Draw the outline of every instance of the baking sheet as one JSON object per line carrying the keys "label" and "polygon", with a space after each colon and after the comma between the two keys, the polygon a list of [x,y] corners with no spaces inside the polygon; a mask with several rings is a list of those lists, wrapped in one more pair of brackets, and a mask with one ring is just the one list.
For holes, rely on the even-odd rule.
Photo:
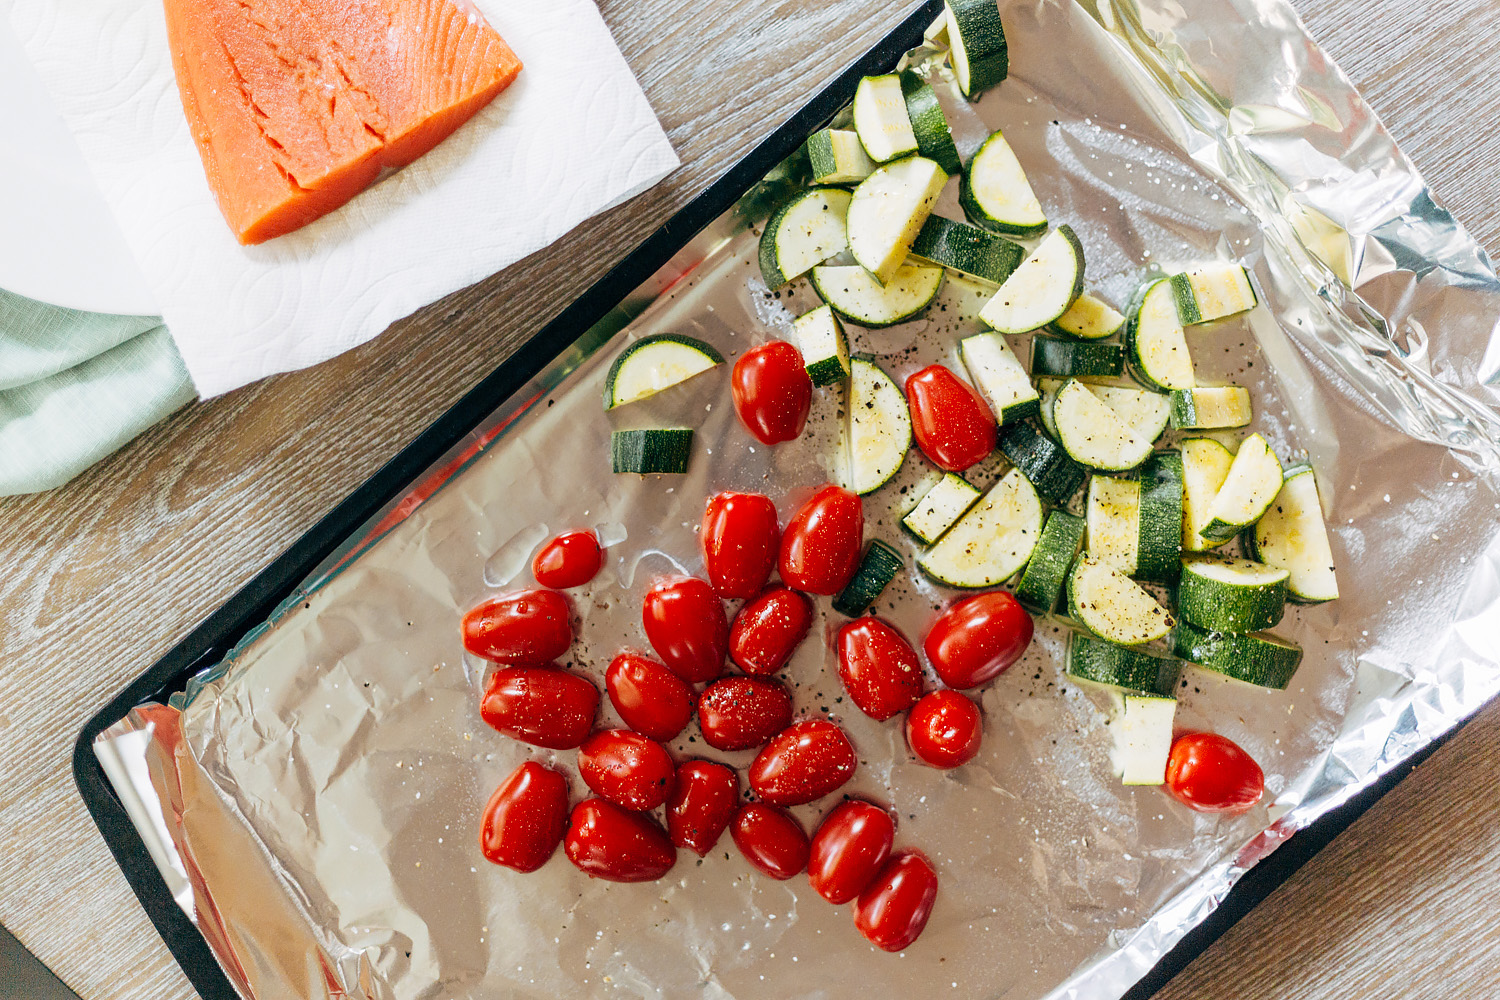
{"label": "baking sheet", "polygon": [[[878,724],[846,708],[827,644],[805,642],[788,671],[801,712],[837,717],[853,737],[863,763],[852,787],[899,812],[898,844],[923,848],[936,863],[942,888],[927,934],[899,958],[875,951],[801,880],[777,884],[753,873],[728,843],[701,863],[687,854],[664,882],[633,887],[589,881],[560,858],[530,877],[487,866],[473,846],[480,808],[519,759],[572,759],[520,746],[487,730],[476,713],[484,666],[460,653],[454,623],[463,610],[509,583],[547,531],[591,525],[613,540],[608,568],[580,596],[575,666],[598,674],[621,645],[641,646],[639,598],[656,572],[701,570],[694,533],[705,495],[723,487],[769,491],[783,512],[837,468],[838,394],[820,390],[805,437],[771,452],[736,425],[722,370],[606,416],[597,403],[603,372],[624,339],[666,330],[706,338],[730,355],[788,331],[791,316],[817,302],[807,288],[768,294],[754,269],[754,229],[788,184],[774,176],[688,248],[692,270],[616,336],[590,335],[489,421],[484,447],[441,489],[315,575],[273,622],[167,706],[144,706],[104,736],[97,748],[175,892],[244,996],[839,996],[945,992],[957,997],[1119,996],[1216,903],[1249,864],[1467,715],[1500,689],[1500,545],[1494,381],[1500,288],[1481,251],[1436,204],[1369,110],[1281,3],[1178,5],[1004,4],[1012,78],[974,107],[960,102],[923,49],[913,55],[937,86],[964,155],[1002,126],[1053,220],[1071,222],[1086,246],[1090,288],[1120,304],[1147,273],[1221,255],[1251,265],[1266,304],[1248,318],[1190,333],[1200,377],[1246,383],[1257,403],[1256,424],[1285,460],[1307,454],[1318,469],[1345,592],[1337,603],[1293,610],[1279,629],[1308,650],[1287,692],[1262,691],[1189,669],[1177,721],[1230,735],[1264,765],[1273,799],[1236,820],[1189,814],[1155,789],[1123,789],[1111,772],[1104,702],[1061,678],[1062,625],[1044,624],[1028,657],[984,691],[985,744],[977,761],[946,775],[910,763],[896,722]],[[951,354],[984,290],[952,276],[927,318],[886,331],[851,330],[856,348],[877,352],[896,378]],[[688,477],[645,479],[602,475],[612,427],[685,423],[698,428],[698,452]],[[867,499],[867,533],[914,553],[894,522],[930,468],[914,453],[895,483]],[[948,593],[913,576],[881,597],[880,612],[918,636]],[[712,754],[686,735],[675,749],[744,764],[751,755]],[[937,210],[961,218],[950,188]],[[797,809],[810,829],[826,806]]]}

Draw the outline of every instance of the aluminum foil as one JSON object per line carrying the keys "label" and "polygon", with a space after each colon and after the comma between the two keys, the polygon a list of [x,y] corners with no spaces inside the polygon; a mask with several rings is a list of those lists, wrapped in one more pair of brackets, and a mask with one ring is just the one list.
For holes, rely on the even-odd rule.
{"label": "aluminum foil", "polygon": [[[844,701],[825,636],[838,620],[828,608],[787,671],[801,712],[841,720],[863,762],[851,790],[891,805],[900,817],[898,844],[926,850],[941,876],[940,897],[924,937],[899,957],[877,952],[799,878],[781,884],[755,874],[727,841],[702,862],[685,853],[665,881],[631,886],[590,881],[559,856],[533,876],[488,866],[475,846],[480,810],[495,785],[527,756],[572,768],[572,754],[531,750],[487,730],[476,711],[486,666],[460,652],[456,620],[473,603],[526,580],[525,561],[549,531],[595,526],[609,544],[607,569],[573,599],[579,620],[573,665],[596,676],[619,647],[640,646],[639,597],[658,572],[702,570],[694,533],[706,494],[725,487],[766,490],[787,510],[815,483],[839,474],[840,395],[821,389],[804,438],[771,451],[754,443],[733,418],[723,369],[607,415],[598,404],[603,372],[623,342],[662,330],[702,337],[730,354],[789,331],[790,318],[816,301],[802,282],[780,295],[766,291],[754,266],[755,226],[796,179],[796,159],[779,169],[470,437],[417,488],[319,570],[268,623],[166,705],[141,705],[95,747],[172,890],[243,997],[857,997],[1117,997],[1213,908],[1249,865],[1467,716],[1500,688],[1500,414],[1496,414],[1500,286],[1483,252],[1440,206],[1346,79],[1278,0],[1176,0],[1151,4],[1018,1],[1002,4],[1013,55],[1011,79],[973,106],[958,98],[933,46],[907,56],[936,85],[964,155],[1002,126],[1054,222],[1070,221],[1086,246],[1090,289],[1120,304],[1147,274],[1219,256],[1250,265],[1264,302],[1252,315],[1189,333],[1201,377],[1249,385],[1261,430],[1283,458],[1309,457],[1317,469],[1345,595],[1335,603],[1293,609],[1279,629],[1307,652],[1288,691],[1266,691],[1187,669],[1177,722],[1230,735],[1266,768],[1270,795],[1248,815],[1227,819],[1187,812],[1155,788],[1124,788],[1111,771],[1107,702],[1061,676],[1064,625],[1044,621],[1026,658],[983,692],[984,748],[973,764],[941,774],[911,761],[896,722],[875,724]],[[896,378],[952,354],[986,290],[952,275],[927,318],[885,331],[851,330],[856,349],[878,353]],[[609,474],[606,443],[613,427],[687,424],[698,430],[690,474],[646,479]],[[867,499],[867,531],[915,554],[895,522],[933,470],[914,452],[896,482]],[[948,592],[904,576],[877,606],[910,635],[921,633]],[[709,753],[689,731],[674,750],[744,764],[750,756]],[[797,809],[809,829],[830,803]],[[951,189],[938,212],[960,218]]]}

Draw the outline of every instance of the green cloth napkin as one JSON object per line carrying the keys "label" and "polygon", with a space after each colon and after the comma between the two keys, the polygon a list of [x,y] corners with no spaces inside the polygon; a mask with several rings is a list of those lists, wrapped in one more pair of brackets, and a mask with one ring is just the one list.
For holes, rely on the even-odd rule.
{"label": "green cloth napkin", "polygon": [[0,497],[56,488],[192,399],[196,394],[180,356],[160,318],[97,314],[56,307],[0,290]]}

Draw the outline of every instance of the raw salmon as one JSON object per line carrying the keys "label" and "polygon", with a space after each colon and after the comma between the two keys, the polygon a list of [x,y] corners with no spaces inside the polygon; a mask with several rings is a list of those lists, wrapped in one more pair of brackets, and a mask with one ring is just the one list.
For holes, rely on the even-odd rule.
{"label": "raw salmon", "polygon": [[433,148],[510,84],[522,67],[512,50],[467,0],[165,0],[166,20],[180,96],[211,187],[228,223],[241,244],[255,244],[288,233],[344,204],[376,179],[383,169],[403,167]]}

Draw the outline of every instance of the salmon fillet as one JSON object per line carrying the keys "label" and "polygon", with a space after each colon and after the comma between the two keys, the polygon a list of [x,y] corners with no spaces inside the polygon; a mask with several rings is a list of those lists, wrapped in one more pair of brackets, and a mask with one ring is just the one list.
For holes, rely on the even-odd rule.
{"label": "salmon fillet", "polygon": [[183,107],[217,203],[240,244],[256,244],[290,232],[345,204],[388,168],[400,168],[432,149],[509,85],[522,65],[501,37],[466,0],[164,0],[169,41]]}

